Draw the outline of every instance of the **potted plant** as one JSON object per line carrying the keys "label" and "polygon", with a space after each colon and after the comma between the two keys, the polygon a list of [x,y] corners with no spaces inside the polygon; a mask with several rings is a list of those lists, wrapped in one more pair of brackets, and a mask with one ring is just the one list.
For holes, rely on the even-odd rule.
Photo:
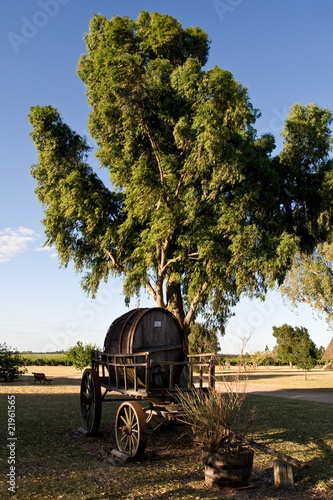
{"label": "potted plant", "polygon": [[245,384],[241,388],[240,377],[236,376],[231,380],[224,379],[222,383],[216,384],[217,388],[194,389],[189,393],[178,392],[178,399],[182,407],[183,421],[188,424],[196,442],[203,448],[202,454],[205,470],[205,483],[210,486],[238,488],[248,486],[252,470],[254,451],[243,444],[240,432],[244,433],[244,425],[253,420],[253,414],[246,416],[242,407],[245,397]]}

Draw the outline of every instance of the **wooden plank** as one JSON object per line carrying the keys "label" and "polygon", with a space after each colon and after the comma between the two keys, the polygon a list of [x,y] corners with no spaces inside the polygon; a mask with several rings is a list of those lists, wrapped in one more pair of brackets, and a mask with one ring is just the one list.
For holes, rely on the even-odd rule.
{"label": "wooden plank", "polygon": [[[150,353],[164,351],[170,351],[182,348],[184,346],[181,344],[176,344],[171,346],[169,345],[164,345],[152,348],[150,347],[146,349],[150,352]],[[145,347],[142,348],[145,349]]]}
{"label": "wooden plank", "polygon": [[137,391],[138,387],[138,380],[137,369],[137,365],[134,365],[134,391]]}
{"label": "wooden plank", "polygon": [[278,488],[290,489],[294,489],[294,484],[293,473],[291,464],[278,459],[273,460],[274,476],[274,485]]}
{"label": "wooden plank", "polygon": [[214,389],[215,387],[215,367],[214,360],[211,360],[209,368],[209,388]]}
{"label": "wooden plank", "polygon": [[190,365],[189,368],[188,386],[190,388],[192,387],[193,383],[193,365]]}
{"label": "wooden plank", "polygon": [[124,381],[124,388],[126,392],[128,389],[127,371],[127,367],[125,364],[123,368],[124,369],[123,373]]}
{"label": "wooden plank", "polygon": [[128,454],[124,452],[118,451],[120,450],[113,449],[110,454],[120,459],[124,462],[129,459],[132,458],[131,455]]}
{"label": "wooden plank", "polygon": [[200,366],[199,375],[199,388],[202,388],[203,386],[203,370],[202,366]]}
{"label": "wooden plank", "polygon": [[170,364],[169,371],[170,369],[169,374],[169,389],[172,389],[174,386],[174,367],[171,365]]}

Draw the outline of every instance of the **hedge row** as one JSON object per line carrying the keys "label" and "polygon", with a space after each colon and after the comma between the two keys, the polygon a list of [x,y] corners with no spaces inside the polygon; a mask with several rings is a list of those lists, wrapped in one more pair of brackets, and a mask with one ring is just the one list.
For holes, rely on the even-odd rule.
{"label": "hedge row", "polygon": [[36,366],[34,365],[41,366],[72,366],[72,362],[70,361],[65,357],[57,359],[58,358],[49,358],[45,357],[39,358],[21,356],[24,362],[24,366]]}

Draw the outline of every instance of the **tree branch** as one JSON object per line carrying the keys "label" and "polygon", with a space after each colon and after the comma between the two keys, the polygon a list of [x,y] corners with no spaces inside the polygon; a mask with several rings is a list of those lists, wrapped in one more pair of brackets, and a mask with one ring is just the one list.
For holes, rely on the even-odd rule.
{"label": "tree branch", "polygon": [[162,270],[162,274],[164,275],[166,270],[171,264],[176,262],[180,260],[180,256],[176,257],[172,259],[169,259],[163,267]]}
{"label": "tree branch", "polygon": [[106,253],[110,259],[115,270],[119,272],[119,273],[124,272],[124,267],[122,265],[118,264],[113,254],[109,250],[105,250]]}
{"label": "tree branch", "polygon": [[301,293],[299,289],[298,288],[296,293],[297,297],[297,300],[295,296],[291,302],[293,306],[293,307],[297,308],[297,302],[300,302],[310,306],[311,307],[320,311],[324,312],[331,318],[333,318],[333,315],[331,311],[323,304],[317,304],[314,302],[305,298],[305,296]]}
{"label": "tree branch", "polygon": [[187,172],[183,172],[183,173],[180,178],[175,192],[175,197],[178,197],[181,185],[182,185],[185,178],[186,178]]}
{"label": "tree branch", "polygon": [[158,166],[160,175],[160,179],[163,190],[165,186],[165,181],[166,177],[162,167],[162,159],[158,146],[151,135],[147,124],[144,119],[143,121],[143,127],[146,134],[151,144]]}
{"label": "tree branch", "polygon": [[183,322],[187,325],[189,325],[195,313],[198,304],[201,300],[203,295],[207,289],[209,285],[207,281],[202,285],[201,289],[194,298],[191,303],[188,311]]}
{"label": "tree branch", "polygon": [[156,292],[152,286],[149,282],[150,281],[147,281],[145,286],[147,291],[151,297],[152,297],[155,302],[157,302],[156,297]]}

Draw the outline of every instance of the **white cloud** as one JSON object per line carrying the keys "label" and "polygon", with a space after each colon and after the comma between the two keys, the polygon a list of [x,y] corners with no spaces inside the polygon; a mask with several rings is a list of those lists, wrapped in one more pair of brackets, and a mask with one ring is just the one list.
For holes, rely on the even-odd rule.
{"label": "white cloud", "polygon": [[41,247],[37,247],[36,246],[35,251],[41,252],[50,251],[54,250],[54,247],[50,246],[39,246]]}
{"label": "white cloud", "polygon": [[50,254],[50,257],[53,258],[58,257],[57,252],[56,254],[55,247],[53,246],[40,246],[35,248],[35,251],[40,252],[54,252]]}
{"label": "white cloud", "polygon": [[13,257],[28,250],[29,245],[36,241],[39,235],[32,230],[28,228],[23,227],[19,227],[16,229],[8,228],[0,229],[0,262],[5,262],[9,260]]}

